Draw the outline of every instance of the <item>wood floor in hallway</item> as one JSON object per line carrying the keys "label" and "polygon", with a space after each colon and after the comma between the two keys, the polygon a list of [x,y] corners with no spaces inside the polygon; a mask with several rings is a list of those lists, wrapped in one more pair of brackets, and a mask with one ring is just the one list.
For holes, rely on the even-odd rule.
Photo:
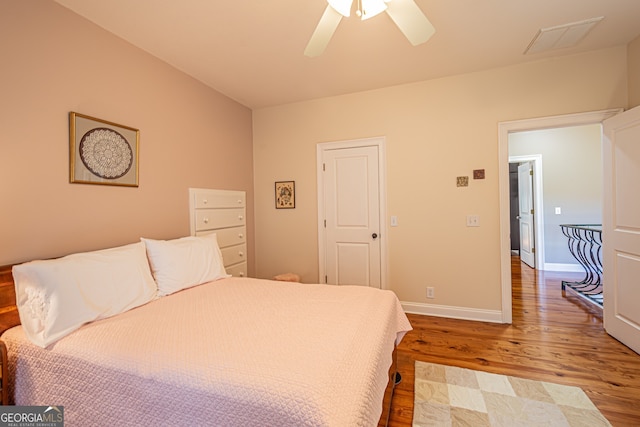
{"label": "wood floor in hallway", "polygon": [[451,319],[418,315],[408,315],[414,330],[407,334],[398,349],[398,369],[404,380],[396,387],[389,426],[411,426],[413,409],[414,362],[417,360],[581,387],[613,426],[640,426],[640,356],[607,334],[603,329],[602,310],[561,289],[561,279],[576,280],[581,276],[536,271],[521,263],[518,258],[512,258],[512,271],[513,323],[509,325]]}

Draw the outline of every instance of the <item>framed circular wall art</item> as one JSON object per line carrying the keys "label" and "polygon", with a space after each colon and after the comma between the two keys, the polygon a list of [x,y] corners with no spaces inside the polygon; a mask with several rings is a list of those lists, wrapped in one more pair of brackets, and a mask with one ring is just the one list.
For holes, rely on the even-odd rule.
{"label": "framed circular wall art", "polygon": [[71,111],[70,116],[70,183],[76,183],[114,185],[138,187],[138,179],[139,130],[77,113]]}

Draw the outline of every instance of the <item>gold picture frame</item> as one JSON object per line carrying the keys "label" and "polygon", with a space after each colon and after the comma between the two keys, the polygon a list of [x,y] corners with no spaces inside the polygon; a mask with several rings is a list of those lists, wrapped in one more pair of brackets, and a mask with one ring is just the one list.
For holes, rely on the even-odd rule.
{"label": "gold picture frame", "polygon": [[276,209],[291,209],[295,208],[295,181],[280,181],[275,183],[275,195]]}
{"label": "gold picture frame", "polygon": [[71,111],[69,116],[70,126],[70,183],[76,183],[138,187],[139,171],[138,167],[139,155],[139,130],[126,126],[103,120]]}

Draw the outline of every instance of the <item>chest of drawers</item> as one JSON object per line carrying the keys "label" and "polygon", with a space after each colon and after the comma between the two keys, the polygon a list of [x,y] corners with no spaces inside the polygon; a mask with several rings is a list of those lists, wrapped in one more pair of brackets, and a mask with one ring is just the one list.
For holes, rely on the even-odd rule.
{"label": "chest of drawers", "polygon": [[247,277],[247,271],[246,212],[246,193],[243,191],[189,188],[190,210],[190,234],[197,236],[215,232],[221,251],[226,272],[237,277]]}

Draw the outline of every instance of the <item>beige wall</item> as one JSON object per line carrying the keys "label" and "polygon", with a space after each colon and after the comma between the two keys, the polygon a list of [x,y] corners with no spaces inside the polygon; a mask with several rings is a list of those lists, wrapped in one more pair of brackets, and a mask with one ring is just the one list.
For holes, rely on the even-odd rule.
{"label": "beige wall", "polygon": [[632,108],[640,105],[640,36],[639,36],[628,45],[628,74],[629,96],[629,102],[628,107]]}
{"label": "beige wall", "polygon": [[[425,302],[424,287],[436,286],[436,304],[496,310],[500,308],[497,152],[497,123],[501,121],[625,106],[640,104],[638,69],[640,50],[638,39],[629,46],[437,80],[259,110],[252,115],[251,111],[72,13],[51,1],[1,1],[0,7],[0,54],[4,60],[0,72],[0,161],[0,265],[136,241],[140,236],[170,238],[188,234],[187,187],[237,188],[248,191],[249,257],[259,261],[255,271],[260,278],[287,271],[301,273],[305,281],[317,281],[316,143],[384,135],[387,142],[388,213],[399,217],[400,227],[384,230],[389,242],[390,284],[403,301]],[[137,128],[141,131],[140,188],[68,184],[68,111],[75,111]],[[274,210],[273,181],[296,179],[296,210]],[[455,176],[469,175],[474,168],[486,168],[488,178],[463,189],[455,188]],[[480,214],[481,228],[469,229],[463,223],[468,213]],[[252,251],[254,201],[255,205],[256,253]]]}
{"label": "beige wall", "polygon": [[[318,282],[316,164],[317,143],[377,136],[387,137],[387,163],[388,215],[398,215],[400,226],[384,230],[389,246],[390,286],[404,302],[426,303],[425,286],[435,286],[436,298],[427,302],[440,305],[500,311],[500,263],[497,125],[501,121],[597,110],[625,106],[627,101],[626,47],[619,47],[600,51],[354,94],[256,110],[253,117],[257,272],[260,278],[287,271],[299,272],[305,281]],[[272,185],[279,180],[296,180],[297,207],[293,210],[275,210]],[[486,180],[471,180],[468,188],[456,188],[456,176],[469,175],[478,167],[486,170]],[[480,214],[480,228],[466,228],[465,219],[468,214]]]}
{"label": "beige wall", "polygon": [[[251,111],[53,2],[16,0],[0,2],[0,97],[0,265],[122,244],[138,240],[142,236],[154,238],[172,238],[189,234],[188,187],[198,187],[247,190],[249,203],[248,216],[250,247],[253,239],[253,196]],[[75,184],[69,184],[68,135],[68,115],[70,110],[140,129],[140,186],[136,188]]]}

